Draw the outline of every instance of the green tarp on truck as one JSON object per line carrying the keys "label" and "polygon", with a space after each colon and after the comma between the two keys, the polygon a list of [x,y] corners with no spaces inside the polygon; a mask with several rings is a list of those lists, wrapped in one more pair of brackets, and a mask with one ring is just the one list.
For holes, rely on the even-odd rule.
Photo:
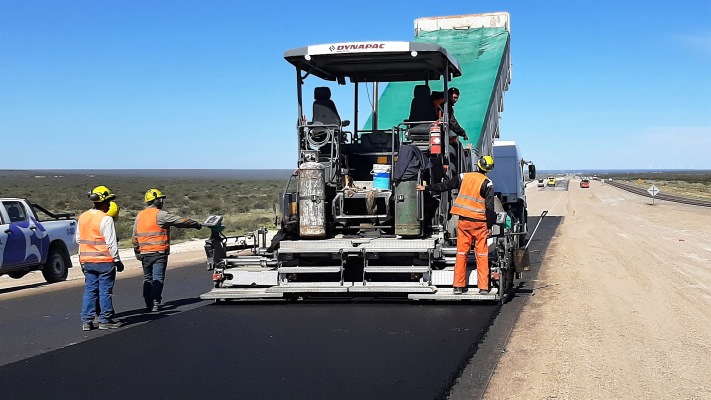
{"label": "green tarp on truck", "polygon": [[[483,139],[488,135],[498,138],[498,113],[502,107],[503,91],[507,90],[509,81],[509,33],[505,27],[490,28],[446,29],[430,31],[420,31],[415,40],[421,42],[435,43],[445,48],[458,60],[463,76],[454,79],[449,83],[449,87],[457,87],[462,94],[454,109],[457,121],[466,130],[469,140],[464,142],[465,145],[471,143],[474,150],[479,153],[487,141]],[[388,129],[403,122],[409,115],[410,104],[415,86],[424,82],[397,82],[388,84],[379,101],[379,112],[378,125],[379,129]],[[430,88],[434,91],[442,91],[443,81],[429,81]],[[365,123],[365,129],[370,129],[372,114]],[[496,116],[496,121],[491,120]]]}

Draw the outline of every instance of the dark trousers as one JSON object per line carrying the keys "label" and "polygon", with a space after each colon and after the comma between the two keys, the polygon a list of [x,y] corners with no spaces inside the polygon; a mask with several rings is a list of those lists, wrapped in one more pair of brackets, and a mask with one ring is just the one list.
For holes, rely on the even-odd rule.
{"label": "dark trousers", "polygon": [[155,302],[160,303],[162,300],[162,293],[164,285],[166,269],[167,269],[168,255],[164,254],[147,254],[143,256],[142,265],[144,274],[143,289],[143,295],[146,305],[150,306]]}

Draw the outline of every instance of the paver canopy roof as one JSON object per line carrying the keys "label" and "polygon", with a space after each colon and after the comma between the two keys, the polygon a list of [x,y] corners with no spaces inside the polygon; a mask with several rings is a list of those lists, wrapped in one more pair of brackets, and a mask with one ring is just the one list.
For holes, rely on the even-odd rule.
{"label": "paver canopy roof", "polygon": [[461,75],[458,62],[446,49],[437,44],[416,42],[349,42],[317,45],[293,49],[285,52],[284,58],[299,69],[326,80],[335,81],[339,78],[360,82],[393,82],[440,79],[447,65],[454,78]]}

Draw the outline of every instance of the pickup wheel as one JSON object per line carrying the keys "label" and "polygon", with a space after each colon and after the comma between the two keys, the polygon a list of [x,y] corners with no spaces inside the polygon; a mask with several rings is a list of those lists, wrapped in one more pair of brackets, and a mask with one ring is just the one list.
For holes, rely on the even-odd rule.
{"label": "pickup wheel", "polygon": [[66,280],[68,273],[68,263],[67,261],[69,258],[65,250],[57,247],[51,247],[47,260],[42,270],[42,273],[45,279],[49,284]]}

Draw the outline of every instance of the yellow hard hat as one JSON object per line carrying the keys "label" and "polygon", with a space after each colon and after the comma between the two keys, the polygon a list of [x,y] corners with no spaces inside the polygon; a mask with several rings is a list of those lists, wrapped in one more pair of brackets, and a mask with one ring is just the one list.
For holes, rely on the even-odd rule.
{"label": "yellow hard hat", "polygon": [[112,200],[116,198],[116,195],[112,193],[108,187],[102,185],[96,187],[91,191],[88,194],[89,199],[93,202],[98,203],[103,202],[108,200]]}
{"label": "yellow hard hat", "polygon": [[493,157],[487,155],[479,158],[477,165],[481,170],[487,172],[491,171],[494,167],[494,161]]}
{"label": "yellow hard hat", "polygon": [[167,196],[163,195],[161,191],[157,189],[151,189],[146,192],[146,193],[144,198],[146,203],[148,203],[154,200],[164,198]]}
{"label": "yellow hard hat", "polygon": [[120,208],[116,202],[112,201],[109,204],[109,209],[106,214],[114,219],[114,221],[118,221],[119,220],[119,216]]}

